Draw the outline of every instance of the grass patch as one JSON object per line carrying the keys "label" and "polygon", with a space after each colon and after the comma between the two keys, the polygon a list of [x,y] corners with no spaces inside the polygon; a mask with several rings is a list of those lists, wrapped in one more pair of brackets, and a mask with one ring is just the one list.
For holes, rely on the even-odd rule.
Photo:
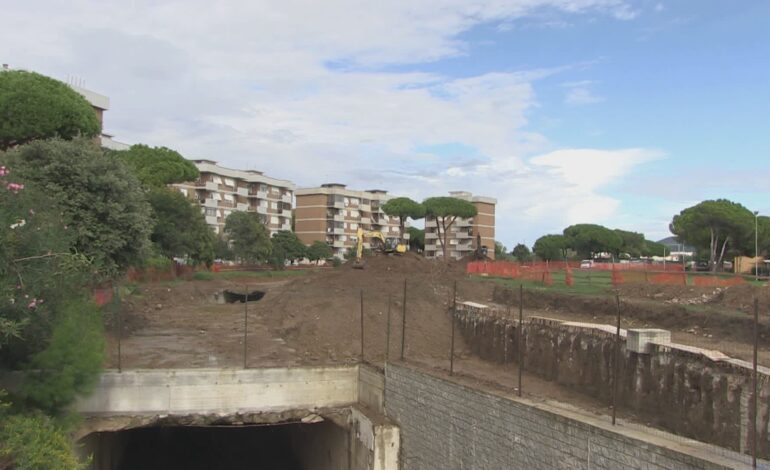
{"label": "grass patch", "polygon": [[571,287],[564,285],[564,273],[552,273],[553,284],[549,286],[537,281],[483,276],[470,276],[471,280],[482,282],[492,282],[507,288],[516,289],[521,285],[528,290],[554,292],[570,294],[587,295],[602,295],[610,293],[612,286],[610,277],[595,276],[579,278],[573,274],[574,285]]}

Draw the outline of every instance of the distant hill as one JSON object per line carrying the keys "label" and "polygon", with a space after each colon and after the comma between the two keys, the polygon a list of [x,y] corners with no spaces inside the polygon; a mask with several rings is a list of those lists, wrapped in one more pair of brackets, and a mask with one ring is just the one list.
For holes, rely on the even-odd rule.
{"label": "distant hill", "polygon": [[668,247],[670,251],[675,252],[679,252],[694,253],[696,250],[696,248],[690,245],[684,244],[675,236],[671,236],[657,241],[659,243],[664,245]]}

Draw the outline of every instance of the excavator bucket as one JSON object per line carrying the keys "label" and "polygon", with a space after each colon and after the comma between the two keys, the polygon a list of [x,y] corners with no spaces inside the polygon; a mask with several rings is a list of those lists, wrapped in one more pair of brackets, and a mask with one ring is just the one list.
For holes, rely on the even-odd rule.
{"label": "excavator bucket", "polygon": [[364,269],[365,265],[365,263],[363,259],[359,260],[355,260],[353,263],[352,267],[355,269]]}

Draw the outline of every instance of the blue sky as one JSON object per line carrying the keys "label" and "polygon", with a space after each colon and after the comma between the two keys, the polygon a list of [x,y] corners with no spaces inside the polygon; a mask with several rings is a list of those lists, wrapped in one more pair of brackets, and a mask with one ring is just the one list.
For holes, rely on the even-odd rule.
{"label": "blue sky", "polygon": [[[575,0],[442,0],[374,2],[234,1],[213,6],[202,0],[155,2],[79,1],[63,6],[51,0],[5,6],[6,26],[0,33],[0,61],[60,78],[77,75],[88,87],[112,98],[105,129],[124,142],[169,146],[189,157],[207,157],[234,168],[258,169],[307,187],[334,180],[362,189],[378,187],[418,199],[461,189],[498,198],[497,237],[508,246],[523,241],[531,245],[540,234],[559,232],[570,223],[589,222],[643,232],[655,240],[667,236],[667,224],[675,213],[706,198],[726,197],[770,215],[770,121],[766,107],[770,100],[770,2]],[[49,12],[47,22],[38,21],[41,10]]]}

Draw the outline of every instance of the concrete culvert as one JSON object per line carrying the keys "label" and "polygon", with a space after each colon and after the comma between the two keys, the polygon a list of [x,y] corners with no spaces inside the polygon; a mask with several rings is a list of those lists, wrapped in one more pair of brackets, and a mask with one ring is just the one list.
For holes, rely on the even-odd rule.
{"label": "concrete culvert", "polygon": [[229,291],[231,290],[224,290],[223,295],[225,302],[230,303],[240,302],[242,303],[247,301],[252,302],[261,300],[264,296],[265,292],[256,290],[248,293]]}

